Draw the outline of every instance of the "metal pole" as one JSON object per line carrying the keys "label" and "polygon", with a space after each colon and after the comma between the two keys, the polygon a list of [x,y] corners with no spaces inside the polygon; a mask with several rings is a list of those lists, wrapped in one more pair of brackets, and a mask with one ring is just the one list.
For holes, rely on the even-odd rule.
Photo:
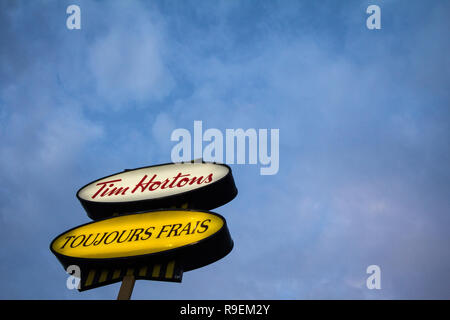
{"label": "metal pole", "polygon": [[135,282],[135,279],[134,275],[127,275],[123,278],[122,282],[118,295],[117,300],[130,300],[134,286]]}

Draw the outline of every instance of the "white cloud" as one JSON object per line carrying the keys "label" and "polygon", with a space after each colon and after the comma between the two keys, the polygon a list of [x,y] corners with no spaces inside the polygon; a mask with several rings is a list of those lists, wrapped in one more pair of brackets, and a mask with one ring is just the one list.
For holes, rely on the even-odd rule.
{"label": "white cloud", "polygon": [[[174,86],[174,81],[165,61],[163,43],[160,39],[164,31],[162,26],[153,22],[154,18],[150,16],[142,5],[133,2],[128,5],[122,3],[122,7],[127,6],[127,14],[121,15],[116,11],[105,16],[113,20],[106,24],[107,32],[104,34],[100,33],[88,49],[88,65],[93,74],[95,87],[99,100],[105,102],[110,107],[117,109],[126,107],[134,103],[148,103],[155,100],[160,100],[167,96]],[[134,9],[130,15],[130,7]]]}

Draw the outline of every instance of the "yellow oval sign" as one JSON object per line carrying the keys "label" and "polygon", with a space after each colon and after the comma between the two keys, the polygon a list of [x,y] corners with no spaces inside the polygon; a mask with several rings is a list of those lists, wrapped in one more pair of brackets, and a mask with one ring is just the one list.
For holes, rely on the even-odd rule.
{"label": "yellow oval sign", "polygon": [[51,244],[51,249],[56,253],[67,257],[93,259],[124,258],[158,253],[183,247],[187,245],[196,243],[217,233],[224,225],[224,219],[218,215],[201,211],[179,210],[165,210],[145,213],[120,216],[86,224],[70,230],[57,237]]}
{"label": "yellow oval sign", "polygon": [[144,279],[181,282],[183,272],[199,268],[216,261],[227,255],[233,249],[233,243],[224,218],[214,212],[186,209],[166,209],[160,210],[119,216],[85,224],[67,231],[55,238],[49,247],[67,271],[68,266],[76,266],[80,268],[81,277],[79,290],[82,291],[120,281],[125,275],[132,275],[137,279]]}

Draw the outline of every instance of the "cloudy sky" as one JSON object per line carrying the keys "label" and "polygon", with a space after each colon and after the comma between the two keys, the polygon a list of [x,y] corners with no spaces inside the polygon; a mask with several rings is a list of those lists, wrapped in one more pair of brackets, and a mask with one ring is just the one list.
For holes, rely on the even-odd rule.
{"label": "cloudy sky", "polygon": [[[236,247],[220,262],[184,274],[182,284],[151,281],[136,281],[133,299],[383,299],[450,298],[450,118],[449,1],[370,0],[366,1],[271,1],[235,0],[213,1],[26,1],[0,0],[0,299],[115,299],[120,283],[80,293],[66,288],[67,274],[48,248],[51,240],[63,231],[90,221],[74,194],[80,187],[97,178],[129,168],[169,162],[172,147],[171,132],[178,127],[193,131],[193,120],[202,120],[204,128],[280,129],[280,167],[277,175],[260,176],[258,165],[231,165],[240,195],[230,203],[214,210],[226,217]],[[81,30],[66,29],[66,8],[73,3],[81,7]],[[368,30],[366,8],[373,3],[381,7],[381,30]],[[368,290],[366,267],[375,264],[381,266],[381,290]]]}

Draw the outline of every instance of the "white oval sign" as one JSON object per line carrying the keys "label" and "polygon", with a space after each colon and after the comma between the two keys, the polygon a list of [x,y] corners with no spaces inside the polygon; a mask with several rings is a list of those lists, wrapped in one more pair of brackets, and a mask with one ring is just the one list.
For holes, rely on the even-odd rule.
{"label": "white oval sign", "polygon": [[227,167],[208,163],[202,164],[189,163],[187,164],[171,164],[154,167],[148,167],[124,172],[107,177],[90,184],[81,189],[78,194],[80,198],[91,201],[102,202],[118,202],[142,200],[163,197],[185,192],[210,184],[224,177],[230,171]]}
{"label": "white oval sign", "polygon": [[78,191],[77,196],[92,219],[102,218],[125,212],[130,213],[154,209],[173,207],[182,205],[187,208],[193,208],[209,210],[221,205],[233,199],[237,192],[231,173],[231,169],[226,165],[210,163],[176,163],[140,168],[126,171],[108,176],[95,181],[85,186]]}

